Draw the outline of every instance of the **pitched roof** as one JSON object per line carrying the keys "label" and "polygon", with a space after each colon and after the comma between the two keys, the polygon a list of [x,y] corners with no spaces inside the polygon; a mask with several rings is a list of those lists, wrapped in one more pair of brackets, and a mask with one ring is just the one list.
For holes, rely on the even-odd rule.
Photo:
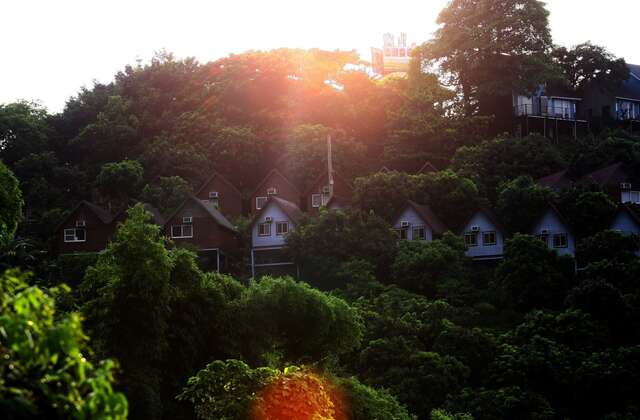
{"label": "pitched roof", "polygon": [[504,233],[506,231],[504,227],[497,217],[489,208],[485,207],[481,207],[465,222],[462,233],[466,233],[464,229],[477,214],[483,214],[495,227],[499,231]]}
{"label": "pitched roof", "polygon": [[279,207],[287,216],[293,222],[297,224],[300,219],[304,216],[303,212],[300,209],[296,204],[276,196],[270,196],[265,204],[261,209],[254,217],[251,224],[254,224],[261,216],[266,210],[271,203]]}
{"label": "pitched roof", "polygon": [[540,178],[536,181],[537,184],[554,189],[558,189],[563,186],[571,182],[571,180],[568,175],[568,170],[564,170],[559,172]]}
{"label": "pitched roof", "polygon": [[632,219],[634,222],[640,226],[640,217],[632,207],[627,203],[622,203],[624,204],[619,205],[616,215],[626,212]]}
{"label": "pitched roof", "polygon": [[[410,207],[415,210],[417,214],[421,217],[423,221],[427,223],[432,229],[434,233],[438,234],[442,234],[447,231],[447,228],[440,220],[431,209],[428,205],[422,205],[408,199],[407,203],[407,207]],[[406,210],[406,206],[396,217],[396,219],[400,216],[402,211]]]}
{"label": "pitched roof", "polygon": [[[324,180],[322,179],[327,179],[328,183],[328,172],[323,172],[312,182],[310,187],[305,191],[304,195],[306,196],[313,192],[316,187]],[[333,173],[334,179],[340,179],[343,183],[345,185],[352,191],[352,185],[343,178],[334,170]]]}
{"label": "pitched roof", "polygon": [[620,87],[616,92],[616,97],[622,97],[636,100],[640,100],[640,65],[627,64],[628,69],[629,67],[630,74],[629,78],[625,81],[624,81]]}
{"label": "pitched roof", "polygon": [[115,217],[108,211],[96,205],[85,200],[82,200],[74,207],[67,217],[63,220],[55,227],[54,231],[58,231],[67,221],[80,207],[85,206],[93,213],[97,216],[100,221],[105,224],[109,224]]}
{"label": "pitched roof", "polygon": [[82,205],[86,205],[103,223],[107,224],[111,222],[113,218],[113,216],[109,211],[98,206],[92,203],[83,200],[74,210],[74,211]]}
{"label": "pitched roof", "polygon": [[214,178],[218,177],[225,183],[231,187],[232,187],[233,192],[234,190],[238,195],[242,196],[241,192],[229,181],[223,176],[221,174],[214,170],[212,170],[212,174],[209,177],[200,187],[195,193],[194,195],[198,196],[202,191]]}
{"label": "pitched roof", "polygon": [[426,161],[422,167],[417,171],[417,174],[424,174],[432,172],[438,172],[437,168],[429,161]]}
{"label": "pitched roof", "polygon": [[599,186],[603,186],[612,184],[617,182],[615,176],[621,174],[626,175],[623,163],[619,162],[616,162],[586,175],[582,178],[592,182]]}
{"label": "pitched roof", "polygon": [[543,219],[546,214],[550,211],[556,215],[562,224],[564,224],[568,231],[568,232],[573,233],[572,225],[569,222],[555,205],[549,203],[545,209],[535,221],[531,228],[536,226]]}
{"label": "pitched roof", "polygon": [[299,189],[286,177],[276,168],[275,168],[270,171],[267,174],[254,190],[251,196],[255,196],[257,193],[272,175],[276,174],[283,178],[294,190],[298,195],[300,194]]}
{"label": "pitched roof", "polygon": [[237,229],[233,226],[223,214],[212,206],[208,206],[199,199],[193,195],[190,195],[166,220],[164,224],[166,226],[169,221],[177,215],[185,206],[189,201],[195,202],[198,205],[213,219],[215,220],[217,224],[237,234]]}

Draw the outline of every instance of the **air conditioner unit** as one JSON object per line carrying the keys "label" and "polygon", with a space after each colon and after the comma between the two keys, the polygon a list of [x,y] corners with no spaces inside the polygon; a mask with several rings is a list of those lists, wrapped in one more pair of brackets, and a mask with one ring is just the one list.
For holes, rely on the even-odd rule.
{"label": "air conditioner unit", "polygon": [[182,222],[186,224],[192,223],[192,219],[194,219],[190,216],[186,216],[182,218]]}
{"label": "air conditioner unit", "polygon": [[401,228],[405,228],[409,227],[409,222],[407,221],[401,221],[400,224]]}
{"label": "air conditioner unit", "polygon": [[542,229],[540,232],[541,235],[545,235],[549,234],[549,230],[547,229]]}
{"label": "air conditioner unit", "polygon": [[330,188],[329,186],[325,186],[322,188],[322,192],[325,194],[331,193],[330,192]]}
{"label": "air conditioner unit", "polygon": [[478,232],[480,231],[480,227],[478,226],[471,226],[471,232]]}
{"label": "air conditioner unit", "polygon": [[265,220],[265,222],[269,223],[273,221],[273,218],[271,217],[266,217]]}
{"label": "air conditioner unit", "polygon": [[630,190],[632,186],[631,183],[627,183],[625,182],[620,184],[621,189],[626,190]]}
{"label": "air conditioner unit", "polygon": [[86,225],[86,224],[85,220],[77,220],[76,223],[76,227],[85,227]]}
{"label": "air conditioner unit", "polygon": [[209,193],[209,198],[212,199],[218,199],[219,197],[219,193],[214,191],[210,192]]}
{"label": "air conditioner unit", "polygon": [[267,189],[267,194],[270,195],[276,195],[277,193],[277,188],[273,187]]}

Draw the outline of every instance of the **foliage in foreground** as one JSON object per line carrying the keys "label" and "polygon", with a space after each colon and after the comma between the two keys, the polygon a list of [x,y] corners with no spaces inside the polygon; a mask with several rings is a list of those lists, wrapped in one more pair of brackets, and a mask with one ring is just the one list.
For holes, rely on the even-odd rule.
{"label": "foliage in foreground", "polygon": [[327,420],[408,420],[412,418],[402,406],[387,392],[379,391],[362,384],[356,378],[327,378],[306,368],[290,367],[281,370],[264,367],[253,369],[240,360],[215,360],[188,381],[188,385],[177,398],[192,403],[198,418],[208,420],[231,420],[249,418],[260,420],[291,420],[319,418]]}
{"label": "foliage in foreground", "polygon": [[55,289],[48,292],[27,284],[27,276],[7,270],[0,278],[0,410],[5,418],[28,419],[44,418],[53,419],[80,418],[127,419],[128,405],[125,396],[113,390],[115,363],[110,360],[103,360],[95,364],[88,361],[90,353],[87,343],[88,339],[82,331],[80,314],[74,313],[61,316],[56,313],[55,296],[59,290]]}

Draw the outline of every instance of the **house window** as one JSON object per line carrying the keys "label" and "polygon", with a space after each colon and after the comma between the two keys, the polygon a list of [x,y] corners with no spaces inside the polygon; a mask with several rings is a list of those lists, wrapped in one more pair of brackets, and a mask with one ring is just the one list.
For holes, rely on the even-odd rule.
{"label": "house window", "polygon": [[487,232],[483,232],[483,246],[492,246],[496,245],[497,241],[496,240],[496,232],[494,231],[489,231]]}
{"label": "house window", "polygon": [[312,194],[311,200],[312,202],[312,207],[317,208],[319,208],[322,204],[323,200],[322,199],[322,195],[320,194]]}
{"label": "house window", "polygon": [[280,235],[279,236],[287,234],[289,229],[289,225],[288,222],[276,222],[276,235]]}
{"label": "house window", "polygon": [[259,210],[263,208],[266,203],[267,199],[267,197],[256,197],[256,209]]}
{"label": "house window", "polygon": [[266,222],[264,223],[260,223],[258,226],[258,236],[270,236],[271,234],[271,224],[270,222]]}
{"label": "house window", "polygon": [[271,187],[267,189],[267,195],[269,196],[273,195],[277,195],[278,191],[276,187]]}
{"label": "house window", "polygon": [[622,202],[625,203],[631,203],[640,204],[640,191],[623,191],[621,192],[622,198]]}
{"label": "house window", "polygon": [[553,237],[553,247],[556,248],[566,248],[568,247],[568,243],[567,234],[563,233],[558,233],[560,234],[554,234]]}
{"label": "house window", "polygon": [[171,238],[193,238],[193,224],[181,224],[179,225],[171,225]]}
{"label": "house window", "polygon": [[426,240],[426,230],[424,226],[417,226],[413,228],[413,234],[412,239],[415,240],[419,240],[423,241]]}
{"label": "house window", "polygon": [[468,247],[474,247],[478,245],[478,234],[474,232],[469,232],[471,233],[466,233],[464,236],[465,245]]}
{"label": "house window", "polygon": [[398,228],[400,229],[396,229],[399,235],[401,241],[402,240],[407,240],[408,238],[408,228]]}
{"label": "house window", "polygon": [[543,242],[548,246],[549,235],[547,234],[541,234],[537,235],[538,238],[539,239]]}
{"label": "house window", "polygon": [[72,228],[70,229],[64,229],[64,242],[86,242],[86,230],[83,228]]}

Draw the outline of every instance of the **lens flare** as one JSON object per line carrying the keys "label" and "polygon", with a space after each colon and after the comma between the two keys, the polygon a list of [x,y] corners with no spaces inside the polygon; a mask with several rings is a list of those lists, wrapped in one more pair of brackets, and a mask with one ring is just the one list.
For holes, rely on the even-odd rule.
{"label": "lens flare", "polygon": [[293,372],[286,372],[265,387],[256,399],[251,411],[251,420],[347,420],[346,409],[343,398],[338,389],[327,378],[309,371],[302,370]]}

